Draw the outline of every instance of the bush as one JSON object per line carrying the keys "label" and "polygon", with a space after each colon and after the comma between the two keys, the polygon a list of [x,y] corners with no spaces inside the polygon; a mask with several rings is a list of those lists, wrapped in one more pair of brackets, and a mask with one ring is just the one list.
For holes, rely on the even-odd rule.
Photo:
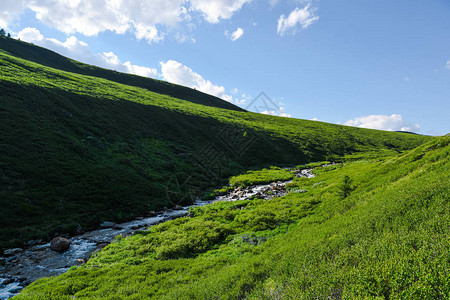
{"label": "bush", "polygon": [[342,181],[338,186],[338,195],[343,199],[347,198],[350,194],[355,188],[352,184],[352,179],[347,175],[345,175]]}

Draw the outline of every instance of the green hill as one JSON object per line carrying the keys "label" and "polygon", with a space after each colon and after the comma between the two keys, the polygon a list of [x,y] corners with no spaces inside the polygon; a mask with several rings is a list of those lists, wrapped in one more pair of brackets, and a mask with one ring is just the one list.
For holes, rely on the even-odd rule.
{"label": "green hill", "polygon": [[276,117],[247,112],[217,98],[186,88],[146,78],[119,73],[78,63],[36,46],[10,39],[0,38],[0,202],[0,248],[22,245],[24,241],[40,238],[48,239],[55,233],[73,233],[79,225],[86,230],[94,227],[104,220],[120,222],[149,211],[192,201],[192,197],[208,189],[224,183],[224,179],[248,169],[274,165],[286,166],[314,161],[337,160],[349,155],[353,157],[378,157],[395,154],[415,147],[435,138],[417,135],[362,129],[310,121]]}
{"label": "green hill", "polygon": [[[127,238],[118,238],[84,265],[72,268],[69,272],[58,277],[41,279],[26,288],[16,299],[343,299],[450,299],[450,172],[450,136],[446,136],[397,157],[353,162],[315,169],[316,178],[296,178],[289,187],[291,192],[283,197],[270,200],[251,200],[232,202],[221,202],[192,210],[194,216],[167,222]],[[256,178],[284,176],[286,172],[274,168],[234,177],[235,182],[252,176]],[[343,185],[347,185],[348,196],[342,196]]]}
{"label": "green hill", "polygon": [[117,72],[78,62],[58,54],[50,50],[28,43],[9,38],[0,38],[0,49],[5,51],[14,56],[46,66],[69,72],[85,75],[99,77],[127,85],[144,88],[154,92],[166,95],[204,105],[217,107],[240,111],[244,110],[232,104],[221,99],[190,88],[162,81],[124,73]]}

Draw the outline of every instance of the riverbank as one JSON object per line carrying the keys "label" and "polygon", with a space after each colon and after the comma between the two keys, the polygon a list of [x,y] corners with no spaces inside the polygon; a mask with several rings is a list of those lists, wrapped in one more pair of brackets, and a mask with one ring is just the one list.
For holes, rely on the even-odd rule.
{"label": "riverbank", "polygon": [[[21,289],[40,278],[56,276],[66,272],[72,267],[85,263],[94,252],[99,251],[113,241],[115,237],[120,235],[124,237],[132,235],[137,231],[146,229],[150,226],[188,215],[189,208],[202,206],[212,203],[224,201],[235,201],[253,199],[269,199],[283,196],[287,194],[286,185],[293,180],[280,181],[245,187],[237,187],[230,191],[216,197],[210,201],[197,200],[193,205],[183,207],[177,206],[173,209],[166,209],[150,217],[138,217],[134,220],[125,223],[117,224],[109,222],[103,222],[102,228],[72,237],[67,237],[70,242],[68,250],[64,252],[58,252],[50,249],[51,242],[32,246],[25,249],[16,248],[5,251],[5,257],[0,257],[1,264],[0,269],[0,299],[7,299],[19,293]],[[315,177],[310,168],[294,171],[294,176],[310,178]]]}

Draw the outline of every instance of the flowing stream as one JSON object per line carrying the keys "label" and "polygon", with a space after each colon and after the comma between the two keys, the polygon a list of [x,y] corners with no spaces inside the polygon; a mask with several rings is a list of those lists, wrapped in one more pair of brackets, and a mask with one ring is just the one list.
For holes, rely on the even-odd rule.
{"label": "flowing stream", "polygon": [[[18,248],[5,251],[5,257],[0,257],[0,300],[7,299],[18,294],[27,285],[40,278],[60,275],[68,271],[70,267],[82,264],[87,261],[94,251],[99,251],[113,240],[118,235],[126,236],[133,235],[136,230],[144,230],[150,226],[176,218],[186,216],[191,207],[197,207],[220,201],[233,201],[244,200],[254,197],[265,199],[283,196],[287,193],[285,185],[291,181],[280,182],[235,189],[210,201],[203,201],[197,200],[193,205],[182,207],[177,210],[166,209],[153,217],[139,217],[132,221],[119,224],[111,224],[109,228],[98,229],[70,238],[70,248],[64,252],[57,252],[50,249],[50,243],[36,245],[23,249]],[[295,172],[297,177],[315,177],[310,168]]]}

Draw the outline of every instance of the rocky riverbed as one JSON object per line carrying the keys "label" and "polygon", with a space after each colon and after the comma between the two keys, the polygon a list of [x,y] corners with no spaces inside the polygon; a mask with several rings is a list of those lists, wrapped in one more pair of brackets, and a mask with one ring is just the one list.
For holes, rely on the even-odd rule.
{"label": "rocky riverbed", "polygon": [[[182,207],[177,205],[174,209],[167,209],[148,217],[139,217],[132,221],[119,224],[105,222],[100,225],[100,229],[92,231],[73,237],[60,237],[67,240],[67,251],[52,251],[51,243],[39,244],[23,249],[19,248],[6,250],[3,257],[0,257],[0,300],[7,299],[19,293],[22,288],[40,278],[59,275],[68,271],[70,267],[82,264],[87,261],[92,253],[100,250],[111,242],[118,235],[127,236],[132,235],[138,230],[143,230],[153,225],[169,220],[187,215],[190,208],[204,205],[220,201],[232,201],[245,200],[253,198],[266,199],[287,195],[286,184],[290,182],[286,181],[235,189],[210,201],[196,201],[194,205]],[[309,178],[314,177],[311,169],[295,170],[295,176]]]}
{"label": "rocky riverbed", "polygon": [[5,257],[0,257],[0,299],[7,299],[17,294],[23,287],[40,278],[59,275],[69,270],[70,267],[82,264],[87,261],[92,253],[100,250],[111,242],[117,235],[128,236],[134,234],[136,230],[143,230],[151,226],[168,220],[186,215],[190,207],[195,206],[202,206],[209,203],[209,201],[197,201],[194,205],[185,207],[177,206],[177,210],[168,209],[158,213],[151,217],[139,217],[132,221],[124,223],[118,224],[107,222],[102,223],[100,229],[84,233],[84,234],[68,238],[70,244],[67,251],[61,252],[55,251],[51,249],[51,243],[35,245],[24,249],[19,248],[6,250],[4,254]]}

